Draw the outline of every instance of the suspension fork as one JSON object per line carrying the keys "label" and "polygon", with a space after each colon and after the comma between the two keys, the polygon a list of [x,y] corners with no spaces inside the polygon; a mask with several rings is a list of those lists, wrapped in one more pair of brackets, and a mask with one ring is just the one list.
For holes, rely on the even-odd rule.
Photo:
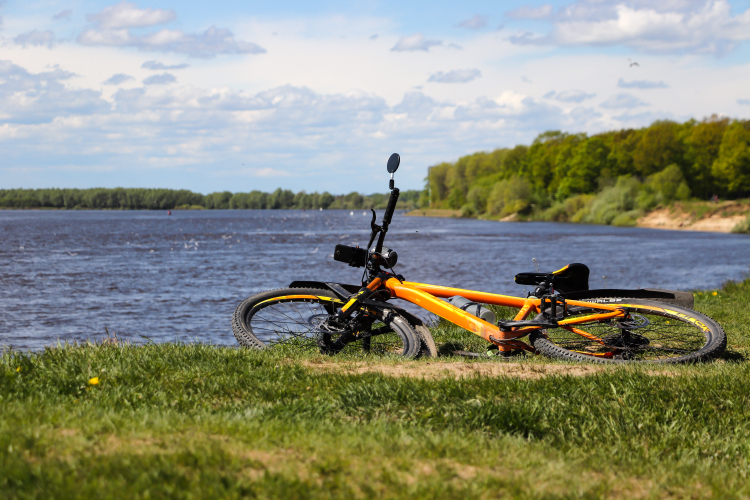
{"label": "suspension fork", "polygon": [[382,278],[378,276],[371,281],[367,286],[363,288],[356,294],[350,298],[347,302],[335,315],[335,321],[341,321],[347,319],[357,310],[358,310],[363,300],[367,299],[376,290],[380,287],[383,282]]}

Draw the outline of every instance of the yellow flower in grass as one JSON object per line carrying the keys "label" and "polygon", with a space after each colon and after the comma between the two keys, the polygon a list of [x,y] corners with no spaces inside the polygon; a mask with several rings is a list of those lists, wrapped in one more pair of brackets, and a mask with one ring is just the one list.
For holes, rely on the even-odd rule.
{"label": "yellow flower in grass", "polygon": [[90,379],[88,383],[90,384],[88,385],[98,385],[100,381],[99,378],[100,377],[94,377]]}
{"label": "yellow flower in grass", "polygon": [[714,296],[715,296],[719,293],[715,291],[711,294]]}
{"label": "yellow flower in grass", "polygon": [[17,367],[16,372],[20,372],[21,371],[21,367]]}

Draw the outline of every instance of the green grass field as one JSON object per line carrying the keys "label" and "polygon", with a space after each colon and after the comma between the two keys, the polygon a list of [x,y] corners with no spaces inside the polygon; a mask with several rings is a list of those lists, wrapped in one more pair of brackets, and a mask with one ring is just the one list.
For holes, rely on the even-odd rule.
{"label": "green grass field", "polygon": [[[348,367],[374,364],[397,367],[405,364],[399,360],[325,357],[316,354],[294,355],[201,345],[95,345],[52,348],[38,353],[4,353],[0,359],[0,498],[457,498],[750,498],[750,280],[696,295],[696,308],[723,323],[731,346],[723,359],[701,365],[668,367],[614,367],[583,376],[572,376],[581,365],[566,365],[535,356],[518,360],[530,372],[558,364],[554,375],[532,378],[478,376],[417,378],[347,371]],[[462,363],[503,363],[489,359],[470,361],[454,357],[405,362],[416,369]],[[446,328],[435,333],[442,339],[469,346],[468,338]]]}

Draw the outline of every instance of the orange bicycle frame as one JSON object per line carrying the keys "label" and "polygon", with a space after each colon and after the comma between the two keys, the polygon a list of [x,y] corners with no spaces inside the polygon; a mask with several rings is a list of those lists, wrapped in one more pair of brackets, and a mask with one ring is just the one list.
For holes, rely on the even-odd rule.
{"label": "orange bicycle frame", "polygon": [[[516,308],[520,310],[514,318],[515,321],[525,320],[530,313],[541,313],[541,299],[531,296],[525,299],[518,297],[405,281],[391,278],[384,283],[377,277],[368,287],[373,290],[382,284],[390,293],[392,298],[400,298],[427,310],[438,316],[467,330],[498,346],[500,351],[509,351],[515,349],[534,350],[531,346],[517,339],[543,327],[535,326],[515,328],[510,331],[505,331],[438,298],[448,298],[458,295],[475,302]],[[565,303],[570,306],[594,307],[603,312],[579,317],[558,320],[557,326],[595,341],[602,342],[598,338],[576,328],[574,325],[626,316],[622,307],[605,304],[593,304],[588,302],[570,300]]]}

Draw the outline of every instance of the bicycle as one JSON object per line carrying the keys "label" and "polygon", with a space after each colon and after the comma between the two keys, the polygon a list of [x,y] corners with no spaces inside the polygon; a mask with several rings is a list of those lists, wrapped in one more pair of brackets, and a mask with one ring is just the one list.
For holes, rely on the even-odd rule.
{"label": "bicycle", "polygon": [[[728,342],[722,327],[711,318],[692,309],[692,295],[685,292],[647,289],[629,290],[618,289],[588,290],[589,268],[576,262],[553,272],[521,273],[515,276],[516,283],[536,287],[526,298],[407,281],[393,269],[398,259],[397,253],[383,245],[400,194],[394,184],[394,175],[400,165],[400,156],[394,153],[388,160],[390,198],[380,225],[376,224],[377,213],[372,209],[371,234],[366,248],[336,245],[334,259],[355,268],[364,268],[361,285],[311,281],[294,281],[288,287],[259,293],[241,302],[233,315],[232,330],[240,345],[259,349],[276,348],[311,349],[330,354],[353,351],[395,355],[407,358],[437,355],[437,348],[429,329],[415,316],[390,302],[393,298],[408,301],[484,339],[502,356],[528,352],[566,360],[605,363],[651,362],[656,363],[683,363],[707,360],[722,355]],[[484,303],[518,309],[513,320],[488,321],[480,318]],[[462,297],[469,302],[459,307],[442,299]]]}

